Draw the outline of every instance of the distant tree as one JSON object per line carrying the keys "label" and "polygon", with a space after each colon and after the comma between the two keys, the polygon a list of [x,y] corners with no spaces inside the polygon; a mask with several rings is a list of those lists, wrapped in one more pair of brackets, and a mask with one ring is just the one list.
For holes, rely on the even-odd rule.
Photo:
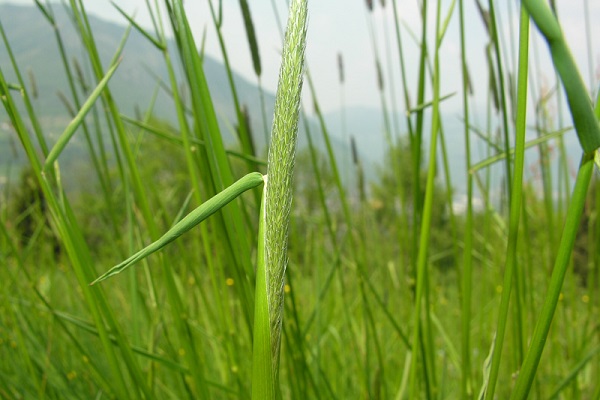
{"label": "distant tree", "polygon": [[56,236],[52,229],[50,224],[46,202],[41,187],[38,182],[31,167],[27,166],[21,172],[20,177],[14,192],[11,196],[10,206],[9,204],[10,213],[14,218],[13,222],[16,230],[19,234],[18,239],[18,243],[22,246],[28,246],[31,240],[36,240],[44,246],[49,245],[55,255],[60,254],[60,245]]}
{"label": "distant tree", "polygon": [[[307,148],[298,152],[296,159],[296,163],[294,177],[295,199],[294,209],[298,210],[299,213],[311,214],[322,213],[321,201],[319,197],[319,187],[313,165],[310,152]],[[334,178],[330,166],[322,153],[316,153],[316,164],[319,171],[320,180],[328,208],[333,212],[335,208],[333,197],[335,196],[335,189]]]}
{"label": "distant tree", "polygon": [[[390,221],[390,217],[396,216],[402,213],[408,213],[412,215],[413,209],[412,199],[416,186],[414,180],[415,173],[410,146],[406,138],[401,138],[398,143],[388,148],[385,157],[383,165],[377,166],[377,180],[371,184],[372,202],[373,207],[377,212],[376,214],[380,222]],[[426,180],[426,170],[420,169],[419,175],[420,187],[424,189]]]}
{"label": "distant tree", "polygon": [[[411,228],[414,213],[422,209],[423,204],[414,204],[414,194],[418,186],[420,193],[419,199],[424,199],[427,175],[427,169],[419,165],[417,176],[410,146],[407,137],[403,137],[394,145],[389,148],[385,157],[384,165],[378,167],[378,181],[371,183],[371,197],[370,204],[379,227],[385,231],[391,237],[398,238],[398,229],[406,230]],[[446,251],[452,248],[453,236],[449,219],[449,209],[445,189],[437,182],[434,187],[430,244],[430,254],[448,253],[448,255],[438,259],[435,264],[443,268],[453,266],[455,261],[452,252]],[[420,180],[419,185],[416,185],[415,176]]]}
{"label": "distant tree", "polygon": [[594,179],[588,192],[588,196],[581,222],[578,230],[573,252],[573,265],[574,271],[578,276],[582,286],[587,286],[589,277],[599,278],[600,270],[600,222],[598,218],[598,202],[600,199],[600,184],[597,179]]}

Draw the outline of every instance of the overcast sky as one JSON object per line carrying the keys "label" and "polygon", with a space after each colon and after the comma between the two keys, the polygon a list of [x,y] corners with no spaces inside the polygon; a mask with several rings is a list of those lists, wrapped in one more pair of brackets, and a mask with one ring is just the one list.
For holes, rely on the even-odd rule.
{"label": "overcast sky", "polygon": [[[372,13],[366,12],[366,0],[309,0],[309,23],[307,53],[307,63],[315,82],[320,103],[325,112],[339,108],[341,100],[337,64],[337,53],[343,54],[345,70],[345,84],[343,90],[346,106],[380,107],[373,47],[369,29],[371,23],[374,27],[378,49],[384,68],[386,88],[395,87],[395,92],[400,94],[398,64],[391,0],[386,1],[383,9],[379,0],[374,0],[375,8]],[[262,81],[265,88],[274,92],[277,84],[281,40],[272,0],[248,0],[258,38],[262,63]],[[229,56],[234,69],[252,82],[256,82],[238,0],[223,0],[223,31]],[[585,37],[584,0],[556,0],[560,18],[573,52],[578,60],[584,80],[589,84],[591,79]],[[466,1],[467,39],[469,67],[478,94],[484,98],[487,79],[484,54],[487,38],[473,0]],[[458,15],[455,9],[441,52],[442,82],[442,94],[460,91],[458,23]],[[409,81],[413,94],[417,75],[418,54],[416,45],[412,41],[409,31],[420,32],[419,2],[415,0],[397,1],[405,47]],[[187,0],[186,6],[191,24],[198,39],[206,31],[206,52],[215,58],[222,59],[214,27],[211,21],[208,0]],[[594,21],[600,20],[600,1],[589,1],[589,12],[591,24],[592,50],[593,74],[598,75],[597,67],[600,63],[600,24]],[[501,34],[508,35],[511,27],[518,29],[517,0],[496,1],[501,21]],[[120,23],[126,22],[107,0],[83,0],[89,13]],[[537,52],[541,61],[540,71],[534,74],[552,83],[553,73],[547,55],[547,47],[533,28],[535,46],[531,53]],[[151,26],[144,0],[115,0],[127,12],[133,14],[142,25]],[[287,13],[287,0],[273,0],[284,25]],[[434,29],[435,8],[430,8],[430,44]],[[5,3],[33,4],[32,0],[0,0]],[[398,94],[397,107],[402,111],[405,107]],[[443,0],[442,9],[447,10],[452,1]],[[508,41],[502,50],[510,54],[512,50]],[[390,79],[389,65],[394,73]],[[459,105],[459,95],[454,104]]]}

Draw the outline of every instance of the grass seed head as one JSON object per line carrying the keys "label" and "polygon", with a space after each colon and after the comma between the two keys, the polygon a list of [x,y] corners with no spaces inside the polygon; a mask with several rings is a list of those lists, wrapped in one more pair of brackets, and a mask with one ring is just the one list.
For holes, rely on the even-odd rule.
{"label": "grass seed head", "polygon": [[294,0],[291,4],[282,57],[272,130],[271,143],[269,151],[267,168],[268,182],[265,186],[265,216],[266,220],[265,245],[266,281],[271,330],[271,342],[274,365],[277,370],[279,354],[284,281],[285,270],[287,265],[287,243],[292,200],[292,181],[296,147],[301,94],[303,81],[307,15],[307,0]]}

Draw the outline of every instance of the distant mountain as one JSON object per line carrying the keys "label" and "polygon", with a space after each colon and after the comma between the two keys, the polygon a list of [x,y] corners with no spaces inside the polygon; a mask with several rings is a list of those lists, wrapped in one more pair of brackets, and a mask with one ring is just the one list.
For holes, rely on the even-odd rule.
{"label": "distant mountain", "polygon": [[[57,91],[68,92],[68,86],[54,32],[40,11],[36,7],[0,4],[0,18],[21,72],[31,71],[37,83],[39,98],[36,102],[36,108],[41,116],[49,116],[66,115],[64,107],[56,95]],[[167,72],[162,54],[146,39],[135,30],[132,30],[123,52],[123,60],[109,85],[122,111],[127,114],[132,114],[136,106],[143,112],[149,104],[153,93],[157,86],[156,79],[168,80]],[[233,116],[232,98],[225,70],[221,64],[209,56],[204,56],[204,68],[216,108],[221,115],[228,118]],[[126,30],[126,26],[104,21],[91,15],[89,19],[102,60],[107,64],[113,56]],[[83,52],[79,37],[76,35],[73,24],[63,6],[54,3],[52,7],[71,63],[75,57],[82,63],[87,76],[87,85],[93,87],[93,81],[90,77],[87,59]],[[241,103],[248,107],[251,115],[260,115],[259,91],[257,87],[238,75],[234,74],[234,79]],[[154,109],[155,115],[173,120],[175,116],[172,103],[166,94],[161,90]],[[6,50],[2,47],[0,51],[0,66],[8,80],[15,80],[15,74],[10,65]],[[272,94],[266,93],[267,114],[272,114],[274,99]],[[257,118],[254,122],[256,130],[262,132],[262,122]],[[172,41],[169,46],[173,51],[176,47]]]}
{"label": "distant mountain", "polygon": [[[34,102],[35,109],[47,135],[54,136],[60,134],[69,121],[68,114],[58,95],[59,91],[71,98],[67,80],[53,29],[37,7],[0,4],[0,19],[15,58],[27,84],[31,87],[33,78],[39,95]],[[123,52],[123,61],[109,83],[110,89],[123,114],[133,116],[136,109],[145,112],[158,85],[157,79],[167,82],[168,78],[162,55],[151,43],[135,30],[131,30]],[[234,138],[232,130],[236,120],[231,92],[224,65],[205,54],[204,59],[204,70],[226,143],[233,144]],[[87,86],[91,88],[95,85],[87,59],[70,17],[62,5],[53,4],[53,10],[71,67],[77,62],[81,64]],[[240,103],[247,108],[256,145],[260,149],[264,148],[265,127],[262,120],[260,93],[256,85],[234,73],[234,79]],[[126,30],[125,24],[116,24],[88,15],[96,43],[105,66],[109,63]],[[7,164],[16,165],[25,163],[24,157],[14,155],[19,146],[6,123],[8,117],[0,107],[0,177],[6,173]],[[176,118],[173,104],[167,93],[161,89],[158,93],[153,111],[156,116],[174,122]],[[0,67],[8,82],[16,82],[16,77],[6,50],[2,45],[0,49]],[[331,138],[333,147],[339,158],[350,154],[349,144],[335,129]],[[264,96],[267,119],[267,130],[270,130],[274,106],[274,94],[266,92]],[[310,123],[317,148],[324,150],[324,144],[316,123]],[[302,126],[299,133],[299,149],[308,146]],[[76,139],[67,148],[73,153],[77,147]],[[169,42],[169,47],[173,52],[176,48],[175,42]],[[78,88],[82,101],[87,96]],[[172,60],[177,64],[178,57],[173,53]]]}
{"label": "distant mountain", "polygon": [[363,163],[367,162],[371,163],[376,162],[380,162],[384,159],[386,146],[385,143],[385,128],[383,115],[381,111],[375,108],[361,107],[350,107],[342,111],[340,110],[328,113],[325,117],[329,130],[337,137],[343,137],[349,141],[351,136],[364,157]]}
{"label": "distant mountain", "polygon": [[[31,87],[30,75],[35,81],[39,95],[33,103],[46,135],[50,137],[60,134],[70,119],[64,106],[57,95],[59,91],[71,98],[54,31],[37,7],[0,4],[0,21],[20,70],[28,86]],[[354,173],[350,158],[350,136],[354,138],[367,178],[373,180],[377,178],[375,165],[383,166],[386,147],[384,118],[381,110],[375,108],[354,107],[325,114],[325,119],[342,176],[348,182]],[[123,60],[109,85],[122,113],[134,117],[136,108],[145,112],[158,85],[157,78],[167,82],[167,74],[162,54],[137,31],[132,30],[123,53]],[[234,145],[233,129],[236,120],[231,92],[224,65],[205,54],[204,69],[225,140],[230,147]],[[270,130],[274,104],[274,94],[264,92],[267,120],[263,125],[259,90],[255,84],[234,73],[234,80],[240,101],[248,110],[257,148],[263,149],[265,132]],[[464,126],[457,115],[443,115],[444,129],[454,187],[458,194],[465,192]],[[26,162],[16,138],[9,125],[4,109],[0,106],[0,188],[6,180],[6,175],[16,176],[18,168]],[[71,66],[76,58],[81,65],[88,88],[94,86],[87,59],[68,13],[62,5],[54,4],[53,9]],[[105,65],[110,61],[126,29],[125,24],[116,24],[88,15],[98,48]],[[153,111],[156,116],[175,122],[175,113],[170,96],[160,89]],[[9,82],[17,82],[5,45],[0,45],[0,69]],[[566,139],[568,153],[576,166],[580,151],[575,135],[571,133]],[[318,123],[309,117],[311,131],[317,147],[324,153],[324,145]],[[65,158],[79,154],[85,148],[77,136],[67,148]],[[478,149],[486,149],[485,145],[474,140],[474,161],[487,157],[487,150],[478,155]],[[398,121],[400,133],[406,134],[405,117],[399,113],[391,122]],[[299,149],[307,146],[305,131],[302,125],[299,132]],[[537,150],[532,149],[527,152],[530,162],[537,161]],[[426,142],[430,127],[424,126]],[[168,47],[175,52],[175,43],[171,42]],[[486,121],[484,115],[473,119]],[[178,58],[174,53],[172,59],[176,63]],[[79,88],[82,100],[86,97]]]}
{"label": "distant mountain", "polygon": [[[332,112],[326,115],[327,127],[337,139],[349,141],[351,135],[354,139],[357,147],[360,151],[363,164],[367,166],[366,171],[369,180],[377,180],[376,166],[384,166],[387,149],[389,145],[386,136],[386,124],[382,110],[376,108],[362,107],[350,107],[345,110]],[[444,119],[444,129],[450,166],[453,176],[452,185],[460,192],[466,190],[464,174],[465,169],[464,128],[462,121],[457,116],[449,116]],[[396,136],[398,132],[403,136],[407,135],[406,117],[401,113],[388,113],[387,117],[392,137]],[[429,142],[430,128],[429,122],[426,118],[424,129],[425,144]]]}

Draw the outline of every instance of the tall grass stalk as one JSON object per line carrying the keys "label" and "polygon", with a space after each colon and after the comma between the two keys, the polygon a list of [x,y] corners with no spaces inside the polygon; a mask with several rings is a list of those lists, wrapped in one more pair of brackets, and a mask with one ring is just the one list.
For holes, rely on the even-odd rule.
{"label": "tall grass stalk", "polygon": [[511,396],[512,399],[524,399],[528,397],[550,328],[558,302],[576,235],[576,231],[580,221],[590,180],[594,169],[593,154],[587,153],[582,158],[580,169],[576,181],[563,232],[546,298],[532,338],[530,346],[516,383],[514,391]]}
{"label": "tall grass stalk", "polygon": [[[428,172],[423,209],[423,218],[421,222],[421,227],[416,268],[416,290],[413,322],[412,349],[417,349],[422,345],[424,349],[421,361],[423,365],[423,374],[429,378],[425,380],[425,391],[428,397],[436,394],[435,376],[431,374],[435,369],[432,363],[432,343],[427,339],[430,316],[430,311],[427,296],[429,290],[428,263],[429,240],[433,199],[433,189],[436,167],[437,140],[439,132],[439,113],[440,81],[439,52],[443,36],[441,29],[441,2],[438,0],[436,9],[434,58],[433,65],[433,97],[432,120]],[[410,398],[417,398],[419,390],[419,379],[417,373],[417,369],[419,358],[417,353],[413,353],[411,361],[410,384]],[[423,25],[427,17],[424,12],[423,17]]]}
{"label": "tall grass stalk", "polygon": [[459,16],[461,60],[462,96],[464,127],[466,167],[467,196],[463,259],[461,290],[462,303],[461,308],[461,315],[462,319],[461,330],[462,339],[461,344],[462,367],[461,376],[461,396],[466,399],[471,398],[473,394],[471,364],[471,323],[473,263],[473,178],[470,172],[471,166],[471,140],[469,132],[470,117],[468,97],[469,91],[469,83],[467,67],[464,4],[464,0],[459,0]]}
{"label": "tall grass stalk", "polygon": [[[494,53],[494,58],[497,75],[497,85],[495,88],[495,95],[498,103],[497,107],[501,113],[502,119],[503,147],[506,152],[511,147],[509,119],[508,115],[509,111],[506,96],[505,78],[504,67],[501,50],[500,39],[498,31],[496,12],[493,0],[488,0],[489,12],[489,30],[490,38]],[[509,197],[512,190],[510,180],[512,176],[512,169],[510,161],[507,159],[505,163],[505,177],[507,193]]]}
{"label": "tall grass stalk", "polygon": [[[255,155],[255,148],[246,118],[242,109],[236,87],[233,81],[233,75],[223,36],[221,32],[222,19],[216,14],[213,2],[209,0],[209,4],[213,21],[217,34],[222,54],[226,72],[236,113],[238,136],[241,146],[243,152],[250,155]],[[258,56],[255,40],[249,39],[250,47],[252,50],[253,63],[255,71],[258,76],[260,73],[260,59]],[[248,27],[249,12],[243,12],[247,28],[247,32],[252,32],[252,29]],[[256,169],[256,165],[249,161],[249,170]],[[251,39],[253,33],[247,33]],[[242,5],[242,11],[248,8],[244,8]]]}
{"label": "tall grass stalk", "polygon": [[291,2],[283,50],[268,159],[266,184],[264,189],[260,215],[255,310],[252,397],[256,399],[274,399],[280,397],[279,380],[279,365],[284,292],[284,280],[288,259],[287,253],[289,222],[292,203],[292,184],[297,138],[301,94],[304,75],[304,57],[307,23],[307,0],[295,0]]}
{"label": "tall grass stalk", "polygon": [[[493,352],[489,382],[485,391],[486,399],[493,399],[497,382],[500,363],[507,324],[508,312],[515,272],[519,266],[517,260],[517,247],[522,205],[522,190],[526,126],[527,100],[529,25],[529,16],[522,6],[521,11],[519,38],[519,50],[517,86],[517,105],[514,174],[511,181],[512,189],[511,194],[508,242],[504,272],[504,281],[496,334],[494,338]],[[521,327],[522,321],[517,325]]]}
{"label": "tall grass stalk", "polygon": [[559,22],[547,3],[541,0],[527,0],[523,2],[536,25],[547,41],[554,65],[561,79],[566,94],[578,137],[584,152],[589,153],[600,147],[600,128],[595,115],[581,76],[562,32]]}

